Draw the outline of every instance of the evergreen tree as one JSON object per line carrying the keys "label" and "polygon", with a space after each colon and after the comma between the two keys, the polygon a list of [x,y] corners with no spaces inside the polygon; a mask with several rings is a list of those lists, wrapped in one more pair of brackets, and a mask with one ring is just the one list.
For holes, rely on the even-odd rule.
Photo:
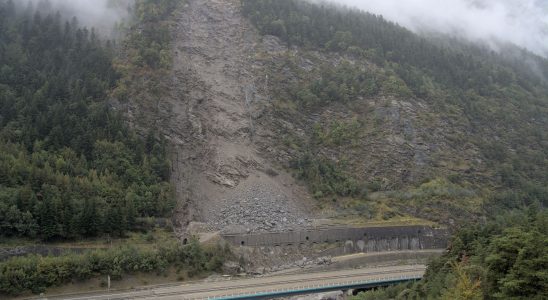
{"label": "evergreen tree", "polygon": [[[153,130],[147,140],[141,140],[127,126],[122,115],[109,108],[107,96],[116,86],[119,75],[115,72],[112,64],[114,52],[111,43],[101,40],[94,29],[82,28],[76,18],[68,19],[54,11],[51,4],[39,2],[36,10],[31,1],[24,11],[12,1],[0,0],[0,82],[0,194],[1,211],[9,217],[3,220],[2,236],[33,236],[39,227],[38,235],[46,240],[99,235],[103,233],[122,235],[136,225],[135,219],[141,216],[163,217],[169,214],[173,199],[170,193],[159,194],[169,179],[169,163],[163,144],[156,140]],[[160,4],[140,1],[138,5],[148,5],[149,13],[155,13]],[[136,194],[126,206],[126,195],[134,184],[142,188],[131,190]],[[1,197],[3,190],[14,191],[13,197]],[[173,1],[162,1],[162,8]]]}

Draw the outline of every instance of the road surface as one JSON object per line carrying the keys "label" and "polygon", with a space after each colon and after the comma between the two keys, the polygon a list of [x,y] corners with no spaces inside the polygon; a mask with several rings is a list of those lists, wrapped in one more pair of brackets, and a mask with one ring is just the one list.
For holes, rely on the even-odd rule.
{"label": "road surface", "polygon": [[163,300],[198,299],[243,299],[247,296],[254,295],[272,295],[280,292],[295,291],[320,291],[325,288],[332,288],[353,286],[363,284],[374,284],[383,282],[421,278],[424,274],[426,266],[422,265],[408,265],[406,266],[397,266],[374,268],[344,270],[325,272],[260,277],[241,279],[228,278],[224,280],[209,282],[204,281],[186,284],[152,287],[136,290],[121,292],[58,296],[46,298],[48,299],[79,300],[87,299],[94,300],[123,299],[159,299]]}

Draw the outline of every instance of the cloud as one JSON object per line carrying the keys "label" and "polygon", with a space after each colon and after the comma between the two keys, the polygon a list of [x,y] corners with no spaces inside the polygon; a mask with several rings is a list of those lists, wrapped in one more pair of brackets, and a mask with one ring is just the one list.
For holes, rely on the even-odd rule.
{"label": "cloud", "polygon": [[329,0],[336,3],[359,8],[372,13],[382,15],[387,19],[398,23],[416,32],[433,31],[463,37],[473,41],[483,41],[495,48],[502,43],[509,42],[525,48],[541,56],[548,57],[548,0]]}
{"label": "cloud", "polygon": [[128,6],[130,6],[133,0],[29,0],[36,9],[43,10],[60,11],[64,17],[69,18],[76,17],[82,25],[96,28],[100,32],[107,35],[111,34],[116,23],[120,23],[129,17]]}

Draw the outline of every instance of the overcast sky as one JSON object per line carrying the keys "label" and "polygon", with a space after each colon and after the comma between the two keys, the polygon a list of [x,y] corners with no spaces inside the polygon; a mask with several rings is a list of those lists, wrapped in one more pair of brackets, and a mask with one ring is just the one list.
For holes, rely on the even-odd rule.
{"label": "overcast sky", "polygon": [[337,3],[360,8],[373,13],[382,15],[387,19],[394,21],[414,31],[433,30],[465,37],[471,40],[482,40],[494,46],[494,41],[512,42],[544,57],[548,57],[548,0],[329,0]]}
{"label": "overcast sky", "polygon": [[[337,3],[360,8],[373,13],[382,15],[387,19],[394,21],[414,31],[433,30],[456,35],[475,41],[479,40],[484,41],[496,48],[496,42],[510,42],[526,48],[537,54],[548,57],[548,0],[327,0]],[[85,25],[98,27],[109,28],[117,21],[127,16],[123,7],[132,0],[49,0],[55,4],[61,4],[72,8]],[[108,3],[124,3],[117,9],[112,9]]]}

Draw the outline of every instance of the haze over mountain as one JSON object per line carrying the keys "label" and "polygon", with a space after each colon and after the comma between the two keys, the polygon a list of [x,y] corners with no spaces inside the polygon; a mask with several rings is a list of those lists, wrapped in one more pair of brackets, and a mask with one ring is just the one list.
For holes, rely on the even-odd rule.
{"label": "haze over mountain", "polygon": [[427,31],[434,31],[466,38],[472,41],[482,41],[488,43],[493,49],[497,50],[501,43],[509,42],[526,48],[536,54],[548,57],[548,1],[544,0],[451,0],[444,1],[428,0],[408,0],[404,1],[390,0],[363,1],[359,0],[332,0],[332,2],[359,8],[383,16],[387,19],[398,23],[416,32]]}
{"label": "haze over mountain", "polygon": [[109,34],[116,24],[124,21],[129,18],[129,10],[134,0],[78,0],[74,1],[68,0],[50,0],[46,1],[30,0],[28,1],[22,1],[18,4],[30,5],[44,13],[49,13],[49,10],[60,11],[63,16],[75,16],[83,26],[96,28],[104,34]]}

